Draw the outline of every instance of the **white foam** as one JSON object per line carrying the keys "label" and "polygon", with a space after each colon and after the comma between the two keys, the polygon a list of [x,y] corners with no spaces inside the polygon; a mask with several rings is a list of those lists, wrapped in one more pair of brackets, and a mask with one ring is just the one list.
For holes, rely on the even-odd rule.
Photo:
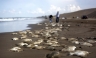
{"label": "white foam", "polygon": [[3,21],[1,22],[6,21],[11,21],[22,20],[33,19],[31,18],[0,18],[0,21]]}
{"label": "white foam", "polygon": [[14,21],[14,19],[0,19],[0,21]]}

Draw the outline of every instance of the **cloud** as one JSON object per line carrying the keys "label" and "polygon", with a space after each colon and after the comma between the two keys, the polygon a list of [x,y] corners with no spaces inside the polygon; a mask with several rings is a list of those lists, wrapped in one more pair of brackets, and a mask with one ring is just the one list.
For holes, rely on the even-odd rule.
{"label": "cloud", "polygon": [[76,11],[81,10],[80,6],[75,5],[71,5],[71,3],[68,7],[68,11],[71,12],[72,12]]}
{"label": "cloud", "polygon": [[65,13],[72,12],[76,11],[81,10],[81,9],[77,2],[75,1],[77,0],[48,0],[50,6],[48,10],[46,11],[48,15],[49,14],[56,14],[57,10],[58,11],[61,13]]}
{"label": "cloud", "polygon": [[49,9],[49,10],[46,11],[47,15],[49,13],[50,14],[54,14],[58,11],[62,12],[63,11],[65,10],[60,7],[54,6],[56,5],[51,5]]}
{"label": "cloud", "polygon": [[10,10],[9,9],[9,13],[16,13],[16,10],[14,9]]}
{"label": "cloud", "polygon": [[[23,13],[19,10],[11,9],[13,10],[9,10],[8,12],[12,14],[19,14]],[[6,11],[6,12],[7,12],[8,11]]]}
{"label": "cloud", "polygon": [[51,5],[54,4],[52,5],[63,7],[70,4],[77,4],[76,0],[48,0],[49,4]]}
{"label": "cloud", "polygon": [[16,14],[20,14],[23,13],[19,10],[12,9],[10,10],[3,10],[4,13]]}
{"label": "cloud", "polygon": [[23,12],[19,11],[17,12],[20,14]]}
{"label": "cloud", "polygon": [[44,14],[45,12],[40,8],[38,8],[37,11],[39,13]]}
{"label": "cloud", "polygon": [[77,11],[81,9],[80,6],[79,7],[76,1],[77,0],[47,0],[49,7],[45,8],[47,9],[45,11],[44,8],[39,8],[29,11],[26,12],[34,14],[38,15],[37,14],[41,15],[41,14],[43,15],[47,15],[54,14],[52,15],[56,14],[57,11],[61,12],[59,13],[64,13]]}
{"label": "cloud", "polygon": [[51,5],[50,9],[48,10],[49,12],[60,11],[61,9],[61,8],[54,5]]}
{"label": "cloud", "polygon": [[42,10],[42,8],[38,8],[32,11],[29,10],[26,12],[30,13],[35,14],[45,14],[45,11]]}
{"label": "cloud", "polygon": [[6,13],[6,10],[3,10],[2,13]]}
{"label": "cloud", "polygon": [[76,11],[81,10],[80,6],[71,4],[69,5],[64,6],[66,7],[60,7],[53,5],[51,5],[48,11],[45,12],[48,14],[54,14],[58,11],[61,13],[73,12]]}

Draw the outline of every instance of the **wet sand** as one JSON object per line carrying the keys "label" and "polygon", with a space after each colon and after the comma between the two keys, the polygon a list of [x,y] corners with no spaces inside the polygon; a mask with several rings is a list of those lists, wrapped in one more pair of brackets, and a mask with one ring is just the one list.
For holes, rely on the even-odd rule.
{"label": "wet sand", "polygon": [[[12,41],[11,39],[14,37],[19,37],[19,35],[12,35],[13,32],[8,32],[10,33],[0,33],[0,58],[46,58],[46,54],[50,53],[51,52],[53,51],[45,50],[41,49],[43,50],[32,49],[24,48],[24,51],[19,52],[15,52],[9,51],[9,49],[17,45],[14,44],[21,42],[19,40],[17,41]],[[78,19],[63,20],[61,19],[59,23],[64,24],[68,25],[66,26],[70,25],[70,26],[67,31],[67,29],[61,29],[63,30],[59,32],[59,36],[58,36],[59,38],[63,36],[63,37],[70,38],[85,38],[87,41],[87,39],[91,39],[96,40],[96,20],[82,20],[80,19],[76,20]],[[96,47],[96,43],[94,43],[92,47],[82,46],[81,47],[83,48],[80,50],[85,50],[90,52],[86,58],[96,58],[96,49],[95,51]],[[45,27],[44,23],[46,22],[42,22],[41,24],[43,25],[39,25],[33,24],[35,25],[29,24],[28,28],[29,27],[32,27],[32,29],[30,29],[31,31],[43,29],[45,28]],[[60,44],[73,45],[77,46],[77,47],[81,46],[79,45],[77,45],[69,42],[65,40],[60,40],[60,39],[58,40]],[[60,56],[60,58],[79,58],[81,57],[75,56],[70,56],[66,55],[66,56]],[[63,54],[61,55],[65,55],[65,53],[66,52],[64,52],[59,51],[59,50],[62,48],[57,48],[56,52],[57,51],[58,51],[61,53]],[[48,22],[50,21],[46,20],[47,23],[50,23]],[[55,22],[55,20],[52,21]],[[79,49],[80,49],[80,48],[76,48]]]}

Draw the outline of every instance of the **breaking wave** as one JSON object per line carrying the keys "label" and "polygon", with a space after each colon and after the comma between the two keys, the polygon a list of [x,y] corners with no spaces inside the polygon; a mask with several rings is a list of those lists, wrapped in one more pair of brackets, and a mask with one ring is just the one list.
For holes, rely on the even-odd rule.
{"label": "breaking wave", "polygon": [[4,19],[0,19],[0,33],[7,32],[21,31],[22,30],[30,29],[28,26],[27,28],[28,24],[36,24],[41,22],[45,20],[44,19],[38,18],[2,18]]}

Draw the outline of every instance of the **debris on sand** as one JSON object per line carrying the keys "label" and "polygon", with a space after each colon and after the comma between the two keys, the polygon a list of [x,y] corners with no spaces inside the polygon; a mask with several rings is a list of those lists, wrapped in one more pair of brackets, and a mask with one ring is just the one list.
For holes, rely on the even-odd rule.
{"label": "debris on sand", "polygon": [[52,50],[50,51],[56,50],[55,47],[51,46],[48,46],[44,48],[47,50]]}
{"label": "debris on sand", "polygon": [[[28,49],[26,48],[32,49],[43,50],[41,49],[52,51],[56,51],[48,54],[46,54],[46,58],[60,58],[61,53],[65,53],[67,57],[68,52],[69,54],[69,55],[73,56],[75,55],[81,57],[85,57],[90,53],[87,51],[77,50],[75,49],[79,49],[77,47],[82,45],[90,47],[94,45],[92,44],[96,42],[95,40],[90,40],[92,39],[88,40],[90,39],[86,40],[85,38],[75,38],[73,37],[67,38],[59,34],[61,33],[58,33],[63,31],[62,28],[67,29],[69,29],[69,27],[71,28],[70,26],[72,25],[69,24],[65,26],[62,25],[64,24],[56,23],[58,24],[54,23],[49,23],[51,24],[45,23],[45,27],[43,29],[39,30],[30,31],[30,30],[23,31],[19,31],[18,34],[20,36],[19,38],[17,37],[12,38],[12,40],[16,40],[14,41],[19,40],[21,40],[21,42],[16,44],[18,47],[14,47],[9,50],[12,51],[19,52],[24,50],[22,48],[24,48]],[[68,42],[72,44],[73,43],[78,45],[74,46],[76,45],[67,45],[66,41],[67,42]],[[39,24],[37,25],[41,25],[43,24]],[[15,34],[14,32],[13,34]],[[21,48],[19,47],[23,47]],[[62,42],[63,41],[65,42]],[[57,52],[58,51],[60,52]],[[63,55],[64,57],[64,54]]]}
{"label": "debris on sand", "polygon": [[65,37],[61,37],[62,40],[68,39]]}
{"label": "debris on sand", "polygon": [[17,52],[23,51],[24,50],[19,47],[14,47],[10,49],[10,51]]}
{"label": "debris on sand", "polygon": [[90,53],[88,51],[76,50],[77,51],[70,52],[70,55],[74,56],[85,57]]}
{"label": "debris on sand", "polygon": [[75,38],[68,38],[68,41],[74,41],[78,39]]}
{"label": "debris on sand", "polygon": [[23,42],[32,42],[32,39],[22,39]]}
{"label": "debris on sand", "polygon": [[94,40],[87,40],[87,42],[92,43],[96,43],[96,41]]}
{"label": "debris on sand", "polygon": [[76,47],[77,46],[68,46],[64,48],[60,51],[69,51],[67,52],[75,51]]}
{"label": "debris on sand", "polygon": [[12,33],[12,35],[17,35],[19,33]]}
{"label": "debris on sand", "polygon": [[15,41],[18,40],[20,39],[16,37],[15,37],[11,39]]}
{"label": "debris on sand", "polygon": [[90,43],[86,42],[80,42],[80,45],[90,46],[88,47],[94,46]]}
{"label": "debris on sand", "polygon": [[51,53],[46,55],[46,58],[60,58],[60,52],[53,52]]}
{"label": "debris on sand", "polygon": [[15,45],[22,47],[24,47],[28,45],[27,43],[21,42],[22,43],[18,43]]}
{"label": "debris on sand", "polygon": [[80,42],[76,40],[71,42],[75,44],[80,44]]}

